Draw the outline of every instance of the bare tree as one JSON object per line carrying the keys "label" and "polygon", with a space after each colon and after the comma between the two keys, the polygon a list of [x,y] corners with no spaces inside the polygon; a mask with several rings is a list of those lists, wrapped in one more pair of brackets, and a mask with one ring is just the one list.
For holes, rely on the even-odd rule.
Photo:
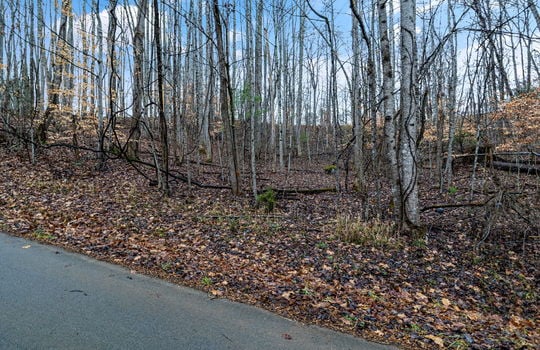
{"label": "bare tree", "polygon": [[377,110],[376,91],[377,78],[375,69],[374,56],[372,41],[372,36],[369,35],[367,27],[361,15],[358,11],[355,0],[350,0],[350,6],[358,26],[360,30],[361,36],[367,48],[367,66],[366,64],[368,86],[367,95],[369,116],[372,124],[372,135],[372,161],[375,162],[376,154],[376,128],[377,124],[376,115]]}
{"label": "bare tree", "polygon": [[400,109],[400,151],[398,161],[400,169],[401,225],[406,230],[415,230],[419,225],[419,206],[417,180],[418,174],[417,133],[418,121],[417,117],[416,82],[416,0],[401,0],[401,17],[400,46],[401,64]]}
{"label": "bare tree", "polygon": [[218,56],[218,61],[220,80],[220,100],[221,112],[224,123],[225,131],[225,141],[228,153],[229,172],[231,187],[233,194],[237,195],[241,193],[240,182],[240,171],[239,171],[234,128],[234,109],[232,95],[232,89],[230,79],[228,57],[224,43],[221,14],[218,0],[213,0],[213,11],[216,35],[216,45]]}
{"label": "bare tree", "polygon": [[[340,130],[338,114],[338,104],[337,99],[338,95],[337,88],[337,49],[336,49],[334,32],[332,29],[332,23],[329,18],[315,9],[309,1],[306,2],[315,15],[324,21],[328,36],[327,40],[330,52],[330,71],[328,72],[329,80],[329,88],[327,92],[329,114],[331,115],[333,134],[333,141],[336,167],[339,159],[339,134]],[[337,166],[334,175],[335,173],[336,183],[336,189],[340,191],[339,173],[339,169]]]}
{"label": "bare tree", "polygon": [[380,36],[380,41],[382,68],[382,95],[384,123],[384,135],[386,151],[386,156],[388,160],[394,213],[401,213],[401,207],[397,152],[398,150],[396,138],[396,119],[394,107],[395,103],[393,94],[394,78],[394,74],[391,51],[392,43],[389,37],[389,30],[393,31],[388,25],[388,6],[393,6],[390,0],[379,0],[378,5],[378,20]]}
{"label": "bare tree", "polygon": [[138,157],[139,145],[139,141],[141,134],[140,124],[142,116],[143,110],[144,80],[143,72],[144,50],[144,35],[148,4],[148,0],[140,0],[138,7],[137,23],[134,31],[133,40],[134,65],[133,80],[133,113],[131,123],[130,137],[131,139],[128,145],[127,153],[129,157],[136,158]]}
{"label": "bare tree", "polygon": [[59,109],[61,93],[62,83],[64,75],[69,63],[64,54],[65,49],[71,45],[67,40],[68,26],[68,20],[71,15],[72,17],[72,5],[71,0],[63,0],[62,5],[61,14],[58,32],[55,42],[56,43],[54,60],[53,61],[53,77],[48,89],[48,104],[41,121],[37,127],[37,132],[38,141],[42,143],[46,143],[48,131],[52,121]]}
{"label": "bare tree", "polygon": [[[444,172],[448,188],[452,183],[452,162],[453,146],[456,129],[456,102],[457,76],[457,61],[456,42],[457,38],[454,31],[448,41],[448,50],[450,65],[450,73],[448,81],[448,91],[447,110],[449,126],[449,132],[445,170]],[[448,0],[448,19],[450,28],[455,28],[456,24],[454,9],[454,0]]]}
{"label": "bare tree", "polygon": [[105,75],[104,70],[105,68],[103,63],[104,59],[104,53],[103,32],[102,23],[99,10],[100,4],[99,0],[92,0],[92,10],[93,14],[92,19],[92,28],[93,38],[91,48],[92,46],[92,54],[96,59],[93,60],[91,70],[94,71],[98,70],[92,77],[92,83],[93,93],[91,94],[93,96],[92,110],[91,114],[97,116],[97,147],[99,162],[98,167],[103,165],[105,160],[104,147],[104,137],[105,133],[104,118],[104,101],[103,86]]}
{"label": "bare tree", "polygon": [[298,35],[299,35],[298,42],[299,40],[298,73],[298,84],[296,104],[296,128],[295,133],[297,153],[300,157],[302,154],[302,119],[304,98],[304,88],[303,83],[304,77],[303,73],[304,69],[304,54],[306,23],[305,6],[305,2],[302,2],[300,9],[300,26]]}
{"label": "bare tree", "polygon": [[153,7],[154,21],[153,25],[155,49],[155,52],[157,64],[157,77],[158,99],[159,122],[159,126],[161,146],[161,165],[162,175],[158,177],[159,187],[166,195],[170,195],[170,190],[168,178],[169,174],[169,156],[168,133],[168,129],[167,120],[165,114],[164,87],[164,76],[163,57],[161,41],[160,10],[158,0],[153,0]]}

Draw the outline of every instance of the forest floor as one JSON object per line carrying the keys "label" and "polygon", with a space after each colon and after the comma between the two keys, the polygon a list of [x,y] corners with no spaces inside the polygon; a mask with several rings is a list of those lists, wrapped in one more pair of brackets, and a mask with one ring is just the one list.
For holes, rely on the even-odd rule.
{"label": "forest floor", "polygon": [[[420,238],[398,235],[393,225],[381,218],[368,224],[361,221],[358,195],[350,186],[341,193],[291,194],[278,200],[272,213],[255,207],[249,193],[235,198],[228,190],[192,187],[183,182],[172,182],[172,196],[165,197],[131,166],[124,161],[109,160],[105,171],[95,171],[96,159],[75,156],[72,151],[60,148],[42,151],[36,164],[30,164],[25,154],[6,151],[3,147],[0,151],[0,230],[60,246],[180,284],[206,290],[211,298],[225,298],[259,306],[282,315],[310,324],[316,324],[377,341],[412,349],[423,348],[476,349],[496,348],[533,349],[540,344],[538,275],[540,255],[538,214],[540,210],[539,177],[513,174],[479,168],[476,181],[477,187],[470,199],[471,165],[462,165],[456,168],[455,184],[449,192],[439,193],[432,173],[426,169],[420,180],[422,207],[451,204],[457,207],[431,208],[421,212],[426,234]],[[335,186],[335,177],[324,172],[327,161],[321,159],[310,164],[297,162],[297,170],[280,172],[260,166],[259,187],[297,188],[326,188]],[[193,164],[193,178],[204,184],[223,184],[223,170],[215,166]],[[387,192],[383,181],[381,195],[377,200],[375,183],[370,186],[371,207],[379,207],[382,217],[389,215]]]}

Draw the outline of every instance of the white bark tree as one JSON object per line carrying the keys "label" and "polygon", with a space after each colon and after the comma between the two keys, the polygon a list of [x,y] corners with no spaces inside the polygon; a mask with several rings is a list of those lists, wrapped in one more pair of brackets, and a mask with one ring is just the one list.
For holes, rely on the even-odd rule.
{"label": "white bark tree", "polygon": [[416,4],[416,0],[401,0],[400,40],[401,72],[400,95],[400,151],[399,156],[401,209],[400,222],[404,231],[415,230],[420,224],[418,190],[417,182],[418,175],[417,131],[418,125],[416,87]]}
{"label": "white bark tree", "polygon": [[378,21],[380,36],[380,40],[382,71],[382,94],[384,125],[384,136],[386,152],[386,156],[388,160],[388,168],[392,195],[393,213],[398,215],[401,211],[401,205],[398,166],[397,152],[398,150],[396,136],[396,127],[395,104],[393,92],[394,82],[394,71],[392,61],[392,42],[390,41],[388,21],[388,7],[393,6],[390,0],[379,0],[378,5]]}

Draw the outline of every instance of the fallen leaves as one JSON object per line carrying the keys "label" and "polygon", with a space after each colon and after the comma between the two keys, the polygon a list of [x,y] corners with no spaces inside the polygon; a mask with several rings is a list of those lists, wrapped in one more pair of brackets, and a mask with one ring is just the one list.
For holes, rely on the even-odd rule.
{"label": "fallen leaves", "polygon": [[210,290],[210,294],[216,297],[220,297],[224,295],[224,292],[220,290],[215,289],[211,289],[213,290]]}
{"label": "fallen leaves", "polygon": [[441,298],[441,304],[446,307],[449,307],[451,303],[450,304],[450,300],[446,298]]}
{"label": "fallen leaves", "polygon": [[424,337],[433,341],[433,342],[441,348],[443,348],[445,347],[443,339],[434,335],[427,335]]}
{"label": "fallen leaves", "polygon": [[526,328],[532,329],[535,327],[535,323],[531,320],[525,319],[517,315],[511,315],[508,322],[507,328],[512,329],[510,330],[515,331],[521,329],[528,329]]}
{"label": "fallen leaves", "polygon": [[464,312],[467,318],[472,321],[478,321],[484,318],[482,314],[480,312],[472,311],[466,311]]}
{"label": "fallen leaves", "polygon": [[540,339],[535,323],[538,318],[535,269],[512,253],[508,261],[496,260],[475,264],[470,256],[472,241],[465,235],[448,228],[430,237],[429,246],[417,247],[405,243],[402,248],[381,250],[376,248],[344,243],[336,239],[329,224],[339,211],[358,210],[355,194],[344,193],[337,205],[334,195],[311,197],[299,200],[280,202],[281,211],[273,215],[262,215],[250,206],[249,198],[233,198],[226,191],[177,189],[175,197],[165,200],[127,167],[115,162],[107,173],[95,173],[88,167],[84,179],[76,174],[67,182],[48,177],[39,165],[4,168],[0,159],[0,167],[10,181],[0,183],[0,227],[13,233],[27,235],[43,231],[41,236],[33,237],[127,266],[132,271],[140,271],[205,290],[211,298],[227,298],[261,306],[289,317],[412,349],[449,347],[453,343],[472,344],[479,348],[512,347],[516,344],[536,344]]}
{"label": "fallen leaves", "polygon": [[287,300],[290,300],[291,298],[295,293],[292,291],[286,291],[281,294],[281,298],[282,297]]}

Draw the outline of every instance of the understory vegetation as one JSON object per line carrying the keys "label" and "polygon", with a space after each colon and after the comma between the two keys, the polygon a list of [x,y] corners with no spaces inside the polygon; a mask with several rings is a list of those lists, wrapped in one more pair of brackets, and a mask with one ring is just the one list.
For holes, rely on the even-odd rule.
{"label": "understory vegetation", "polygon": [[[480,168],[476,178],[484,186],[474,191],[472,202],[469,196],[470,165],[463,165],[456,168],[455,189],[442,194],[432,186],[429,171],[421,178],[421,200],[424,205],[422,216],[425,228],[422,236],[410,237],[399,233],[388,215],[390,208],[385,204],[387,216],[368,221],[363,221],[355,190],[306,194],[281,193],[268,190],[259,195],[259,206],[254,206],[251,196],[233,196],[228,189],[200,188],[176,181],[172,182],[172,196],[165,197],[128,163],[121,160],[110,160],[106,171],[98,171],[92,154],[78,155],[65,147],[42,150],[36,165],[28,162],[27,153],[1,148],[0,164],[3,179],[0,183],[0,230],[63,247],[178,283],[206,290],[210,297],[223,297],[256,305],[292,318],[407,348],[534,348],[539,341],[538,324],[538,177]],[[325,159],[302,165],[303,171],[277,173],[268,168],[261,169],[260,176],[268,179],[265,185],[270,188],[286,183],[295,188],[331,186],[335,178],[324,171]],[[216,167],[211,165],[200,165],[192,168],[194,177],[205,184],[216,183]],[[372,195],[371,202],[389,203],[391,199]],[[471,202],[485,205],[467,206]]]}
{"label": "understory vegetation", "polygon": [[539,321],[540,195],[540,13],[536,1],[488,1],[222,0],[204,1],[146,0],[74,1],[0,0],[0,230],[126,266],[132,270],[204,290],[212,298],[227,298],[262,307],[288,317],[408,349],[536,349],[540,343]]}

